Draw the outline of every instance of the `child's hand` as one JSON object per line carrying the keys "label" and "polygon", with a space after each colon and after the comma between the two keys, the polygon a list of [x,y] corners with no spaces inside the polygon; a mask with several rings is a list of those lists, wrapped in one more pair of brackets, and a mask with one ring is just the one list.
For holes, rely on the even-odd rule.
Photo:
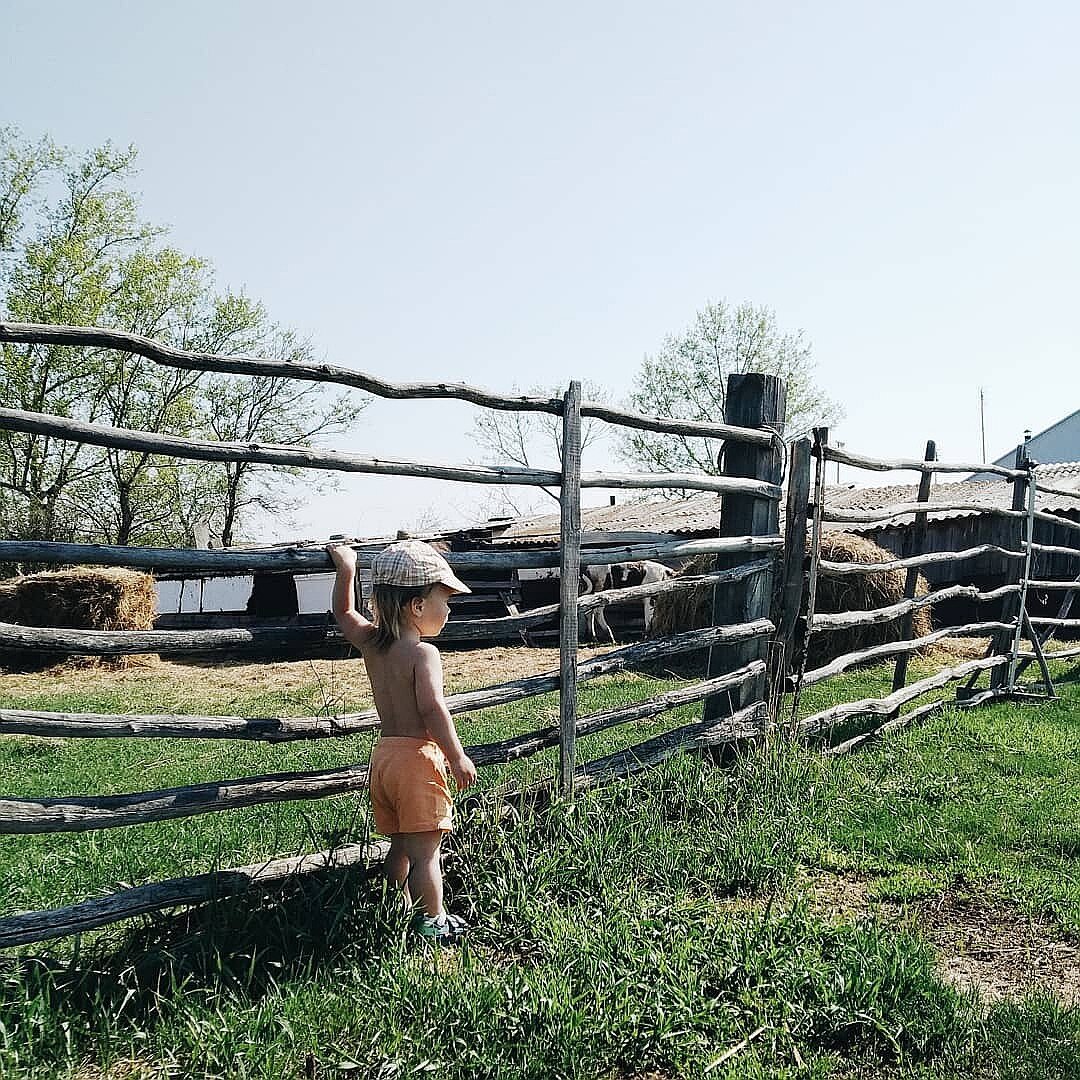
{"label": "child's hand", "polygon": [[338,543],[334,543],[326,545],[326,550],[335,566],[339,568],[343,567],[347,569],[355,569],[356,561],[356,552],[352,547],[346,544]]}
{"label": "child's hand", "polygon": [[461,758],[456,761],[450,763],[451,772],[459,791],[465,791],[474,783],[477,777],[477,769],[475,764],[468,756],[463,754]]}

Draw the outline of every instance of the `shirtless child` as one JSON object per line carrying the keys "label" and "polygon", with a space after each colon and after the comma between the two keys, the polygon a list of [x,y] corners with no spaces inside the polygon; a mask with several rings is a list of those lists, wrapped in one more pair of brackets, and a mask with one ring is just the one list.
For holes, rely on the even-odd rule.
{"label": "shirtless child", "polygon": [[333,614],[344,636],[360,650],[366,665],[381,726],[381,737],[372,751],[369,778],[376,831],[392,838],[384,869],[388,879],[402,889],[406,902],[420,907],[416,925],[421,936],[444,944],[458,939],[466,928],[463,920],[445,913],[439,848],[444,834],[452,829],[452,799],[447,780],[448,768],[461,792],[476,780],[476,767],[463,748],[444,700],[441,656],[434,645],[420,639],[439,635],[448,618],[448,597],[469,591],[438,552],[422,541],[408,540],[392,544],[375,557],[372,568],[374,623],[356,611],[354,600],[355,551],[345,544],[327,547],[337,572],[332,601]]}

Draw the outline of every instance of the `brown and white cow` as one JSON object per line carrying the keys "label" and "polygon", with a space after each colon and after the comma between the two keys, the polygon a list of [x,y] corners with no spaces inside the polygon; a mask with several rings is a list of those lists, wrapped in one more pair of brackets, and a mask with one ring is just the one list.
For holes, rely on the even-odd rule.
{"label": "brown and white cow", "polygon": [[[635,561],[622,563],[586,565],[581,568],[581,584],[580,595],[588,595],[607,590],[623,588],[662,581],[676,575],[674,571],[660,563],[652,561]],[[582,614],[579,632],[581,639],[601,640],[601,635],[612,644],[615,640],[601,605]],[[645,635],[650,635],[655,602],[650,596],[643,599]]]}

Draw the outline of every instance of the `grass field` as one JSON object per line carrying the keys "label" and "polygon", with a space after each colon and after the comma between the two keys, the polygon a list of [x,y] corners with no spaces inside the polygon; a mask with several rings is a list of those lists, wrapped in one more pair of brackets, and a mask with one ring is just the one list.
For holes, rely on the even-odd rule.
{"label": "grass field", "polygon": [[[472,800],[447,855],[451,905],[475,921],[477,933],[461,951],[435,953],[409,940],[403,919],[360,873],[338,873],[290,885],[282,894],[138,920],[84,938],[12,950],[0,962],[0,1075],[15,1077],[489,1077],[1080,1077],[1080,682],[1063,667],[1060,702],[955,711],[845,758],[780,743],[719,770],[688,757],[541,815],[506,807],[507,783],[552,771],[552,754],[484,773],[482,797]],[[365,800],[349,796],[97,832],[4,838],[0,848],[5,912],[63,903],[135,883],[367,838]],[[202,668],[165,664],[139,669],[0,677],[2,705],[86,711],[194,711],[292,715],[365,705],[366,683],[356,662]],[[367,756],[371,737],[278,746],[189,740],[50,740],[10,737],[0,740],[5,796],[127,791],[270,771],[327,767]],[[493,657],[447,653],[448,683],[453,690],[554,666],[540,651],[500,650]],[[502,738],[556,718],[552,696],[461,718],[466,743]],[[584,687],[583,711],[593,711],[677,684],[663,676],[615,676]],[[891,669],[870,669],[812,689],[801,711],[882,691]],[[582,755],[594,757],[673,725],[672,718],[586,739]]]}

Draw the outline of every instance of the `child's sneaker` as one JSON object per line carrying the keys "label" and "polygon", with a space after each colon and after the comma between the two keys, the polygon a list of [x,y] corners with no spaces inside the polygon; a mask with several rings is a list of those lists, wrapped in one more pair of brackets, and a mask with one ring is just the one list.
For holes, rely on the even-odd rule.
{"label": "child's sneaker", "polygon": [[414,929],[421,938],[437,944],[449,945],[458,943],[468,930],[468,924],[461,918],[443,913],[441,916],[433,917],[422,914],[418,915],[414,921]]}

